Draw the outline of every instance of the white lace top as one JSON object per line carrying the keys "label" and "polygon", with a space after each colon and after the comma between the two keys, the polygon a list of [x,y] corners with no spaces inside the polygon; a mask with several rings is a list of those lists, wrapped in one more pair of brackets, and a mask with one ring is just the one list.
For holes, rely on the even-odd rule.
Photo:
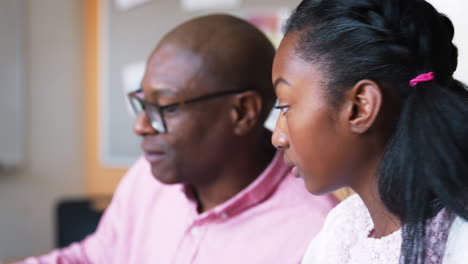
{"label": "white lace top", "polygon": [[[379,239],[369,237],[370,232],[373,230],[373,224],[368,211],[363,202],[358,195],[353,195],[345,200],[329,213],[322,230],[314,239],[311,243],[302,262],[304,264],[365,264],[369,263],[388,264],[399,264],[401,241],[401,229],[385,237]],[[442,262],[449,234],[450,228],[454,218],[447,210],[443,210],[429,221],[426,233],[430,238],[427,253],[427,257],[425,263],[432,264],[449,263],[446,261]],[[468,228],[468,223],[464,221],[463,226],[466,235]],[[452,255],[452,260],[457,258]],[[460,262],[449,262],[452,263],[462,263]],[[464,238],[465,242],[468,238]]]}

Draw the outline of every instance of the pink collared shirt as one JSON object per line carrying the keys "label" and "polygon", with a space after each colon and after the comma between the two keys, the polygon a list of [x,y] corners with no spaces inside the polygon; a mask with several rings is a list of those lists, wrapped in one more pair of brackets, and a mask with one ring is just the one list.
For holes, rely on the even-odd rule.
{"label": "pink collared shirt", "polygon": [[26,259],[22,264],[53,264],[90,263],[107,264],[111,263],[134,264],[158,263],[163,264],[220,264],[299,263],[311,239],[321,228],[327,214],[338,201],[332,196],[313,196],[306,191],[303,181],[290,175],[291,167],[283,162],[282,153],[278,151],[271,163],[258,178],[242,191],[224,203],[206,212],[199,214],[196,209],[196,203],[187,197],[181,185],[162,185],[151,174],[150,166],[146,160],[140,159],[128,172],[120,184],[95,233],[80,242],[40,257]]}

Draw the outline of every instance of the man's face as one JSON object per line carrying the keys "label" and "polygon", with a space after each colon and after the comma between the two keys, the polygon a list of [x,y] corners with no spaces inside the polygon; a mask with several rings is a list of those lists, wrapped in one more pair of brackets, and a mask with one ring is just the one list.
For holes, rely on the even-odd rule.
{"label": "man's face", "polygon": [[[223,166],[223,148],[230,134],[229,107],[227,103],[230,97],[221,97],[166,109],[164,115],[167,128],[167,133],[161,133],[153,129],[145,112],[140,114],[134,126],[134,131],[143,138],[141,146],[144,152],[145,158],[150,162],[153,175],[162,182],[170,184],[175,183],[202,184],[210,181],[214,177],[209,173],[216,170],[215,166]],[[158,104],[162,106],[201,96],[213,92],[211,79],[202,76],[203,62],[202,57],[169,43],[160,47],[154,52],[149,60],[142,82],[142,96],[145,101]]]}

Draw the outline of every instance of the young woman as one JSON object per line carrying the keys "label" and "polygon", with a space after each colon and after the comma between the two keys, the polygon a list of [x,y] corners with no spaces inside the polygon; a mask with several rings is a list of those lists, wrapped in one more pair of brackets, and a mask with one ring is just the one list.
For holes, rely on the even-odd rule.
{"label": "young woman", "polygon": [[304,178],[307,189],[313,194],[323,194],[347,185],[357,193],[344,201],[330,213],[322,231],[311,244],[302,263],[366,264],[371,263],[468,263],[468,152],[468,93],[466,86],[452,77],[457,65],[457,49],[452,42],[454,28],[449,19],[423,0],[304,0],[295,10],[285,28],[286,34],[278,50],[273,67],[273,79],[281,111],[272,140],[275,147],[285,149],[286,159],[295,166],[294,171]]}

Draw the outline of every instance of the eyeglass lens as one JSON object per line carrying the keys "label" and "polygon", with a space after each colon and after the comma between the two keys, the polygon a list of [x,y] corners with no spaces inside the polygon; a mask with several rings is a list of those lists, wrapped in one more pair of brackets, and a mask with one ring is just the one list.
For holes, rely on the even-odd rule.
{"label": "eyeglass lens", "polygon": [[143,110],[145,110],[147,115],[151,122],[152,127],[159,132],[164,133],[166,132],[165,129],[163,120],[159,111],[156,107],[150,104],[146,104],[142,101],[136,98],[129,96],[131,97],[129,97],[133,112],[136,118]]}

